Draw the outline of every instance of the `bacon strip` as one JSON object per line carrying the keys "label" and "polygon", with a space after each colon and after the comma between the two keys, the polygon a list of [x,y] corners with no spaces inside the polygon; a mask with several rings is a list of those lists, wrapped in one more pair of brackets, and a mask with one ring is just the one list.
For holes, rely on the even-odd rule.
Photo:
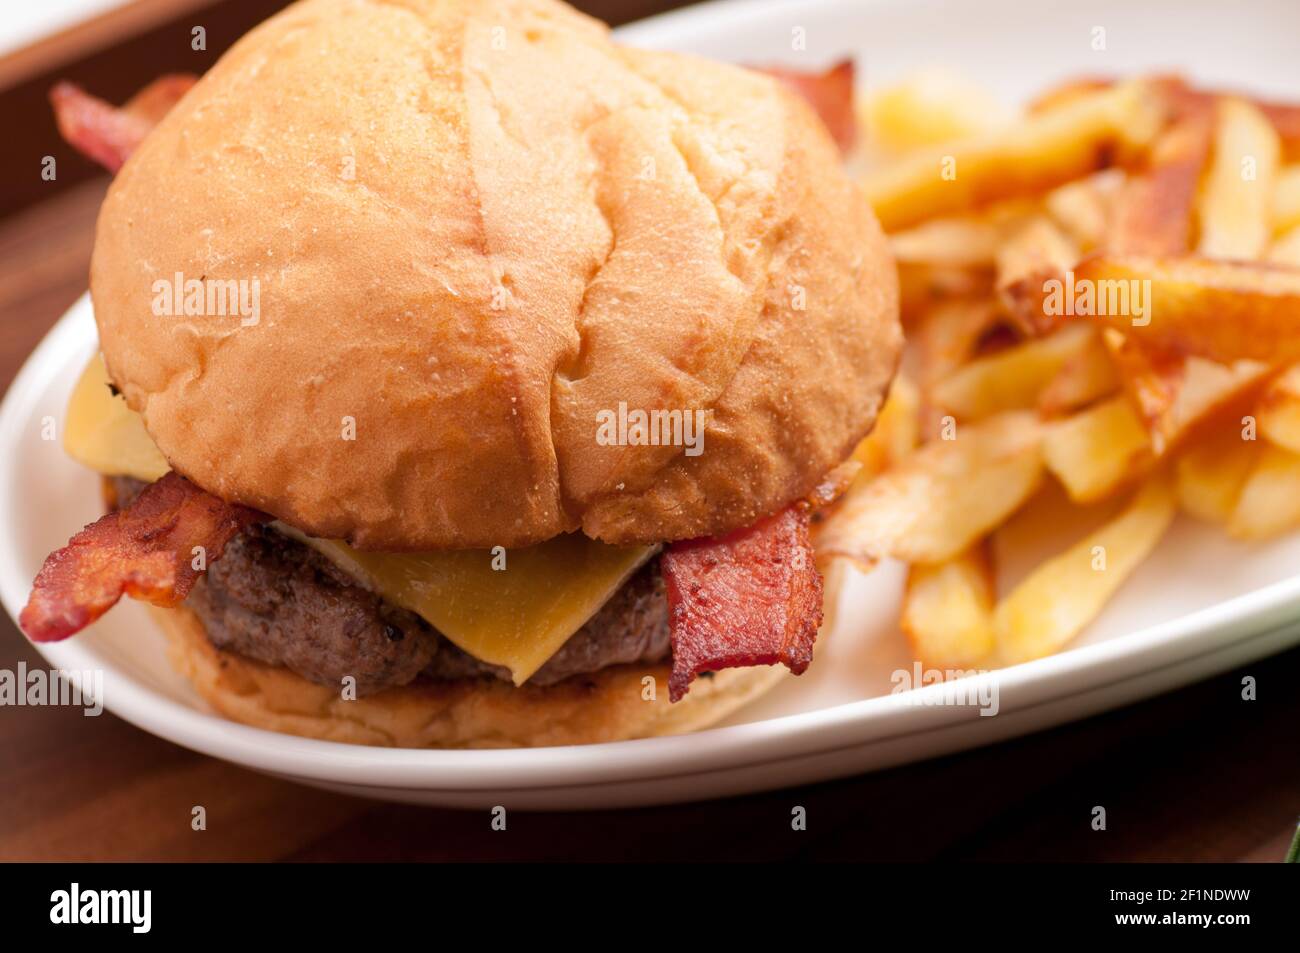
{"label": "bacon strip", "polygon": [[119,108],[89,94],[70,82],[59,82],[49,93],[59,131],[66,141],[88,157],[115,173],[154,127],[196,81],[196,77],[185,73],[161,77],[142,89],[125,105]]}
{"label": "bacon strip", "polygon": [[854,107],[855,62],[847,58],[820,74],[779,67],[764,67],[759,70],[780,80],[785,86],[806,100],[822,120],[842,152],[849,152],[856,141],[857,123]]}
{"label": "bacon strip", "polygon": [[681,700],[698,673],[729,668],[780,663],[800,675],[811,662],[814,641],[822,619],[822,581],[815,565],[810,540],[808,506],[799,504],[726,537],[686,541],[672,545],[661,560],[669,604],[673,666],[669,684],[671,702]]}
{"label": "bacon strip", "polygon": [[247,526],[271,518],[255,510],[224,502],[200,489],[173,471],[144,489],[125,509],[110,513],[77,533],[66,546],[48,556],[33,584],[33,590],[19,620],[21,628],[34,642],[57,641],[71,636],[101,616],[125,594],[163,607],[175,606],[184,599],[208,564],[219,558],[230,540]]}
{"label": "bacon strip", "polygon": [[135,93],[121,109],[129,114],[143,118],[156,125],[197,82],[199,77],[193,73],[163,74]]}

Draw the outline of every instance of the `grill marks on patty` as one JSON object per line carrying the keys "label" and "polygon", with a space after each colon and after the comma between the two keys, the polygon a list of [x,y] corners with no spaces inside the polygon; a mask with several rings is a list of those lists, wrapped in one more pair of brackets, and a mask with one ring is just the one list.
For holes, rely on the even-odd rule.
{"label": "grill marks on patty", "polygon": [[[507,669],[487,664],[462,651],[416,614],[394,606],[354,581],[315,549],[265,526],[254,526],[237,536],[197,584],[185,604],[199,616],[213,645],[271,665],[281,665],[316,683],[339,686],[345,675],[355,677],[358,695],[406,684],[418,677],[444,681],[483,678],[510,679]],[[641,568],[528,682],[543,686],[619,664],[660,662],[670,655],[667,597],[657,558]],[[112,479],[112,504],[125,506],[145,485],[128,478]]]}

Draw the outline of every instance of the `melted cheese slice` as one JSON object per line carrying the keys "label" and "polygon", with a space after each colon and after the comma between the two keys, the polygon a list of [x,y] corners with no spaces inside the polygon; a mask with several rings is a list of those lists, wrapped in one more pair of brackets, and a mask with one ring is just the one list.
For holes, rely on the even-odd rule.
{"label": "melted cheese slice", "polygon": [[[655,547],[614,547],[577,534],[564,535],[532,547],[506,551],[471,550],[399,554],[358,551],[340,541],[311,538],[279,522],[277,529],[314,547],[360,583],[393,603],[421,616],[460,648],[484,662],[509,668],[514,684],[523,684],[657,551]],[[70,456],[92,469],[108,475],[128,475],[148,482],[157,479],[170,467],[145,430],[142,418],[111,392],[102,357],[96,355],[76,385],[68,410],[63,444]]]}
{"label": "melted cheese slice", "polygon": [[508,668],[516,686],[531,677],[655,552],[655,547],[614,547],[576,533],[560,536],[536,546],[511,550],[468,550],[404,554],[359,551],[340,541],[310,538],[278,523],[276,527],[312,546],[353,577],[391,602],[423,617],[461,649],[483,661]]}
{"label": "melted cheese slice", "polygon": [[153,482],[170,470],[169,465],[148,434],[140,415],[128,407],[123,397],[113,393],[102,355],[97,354],[86,367],[74,388],[66,414],[63,444],[66,453],[89,468],[108,475],[127,475],[146,482]]}

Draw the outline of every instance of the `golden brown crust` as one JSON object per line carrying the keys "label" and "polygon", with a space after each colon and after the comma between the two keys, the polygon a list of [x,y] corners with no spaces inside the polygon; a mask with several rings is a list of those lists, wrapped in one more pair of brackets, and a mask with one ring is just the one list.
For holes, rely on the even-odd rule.
{"label": "golden brown crust", "polygon": [[[688,697],[674,705],[667,700],[667,666],[619,666],[543,688],[487,680],[415,684],[344,702],[339,691],[309,682],[284,668],[268,666],[213,647],[196,615],[187,609],[149,609],[166,635],[171,663],[220,714],[247,725],[300,736],[347,743],[416,748],[487,748],[585,744],[687,732],[711,725],[791,676],[780,666],[728,670],[694,682]],[[655,679],[656,700],[645,700],[646,676]]]}
{"label": "golden brown crust", "polygon": [[[406,0],[388,3],[306,0],[283,11],[242,39],[160,124],[114,180],[100,218],[91,282],[101,342],[111,375],[173,466],[212,493],[265,510],[312,535],[345,538],[370,549],[420,549],[526,545],[576,528],[612,542],[653,542],[728,531],[803,495],[868,430],[899,352],[896,281],[879,228],[812,113],[772,80],[727,65],[613,46],[603,26],[552,0]],[[680,446],[600,446],[596,414],[626,407],[708,412],[702,456],[685,457]],[[258,281],[259,322],[243,327],[238,315],[154,315],[155,283],[183,279]]]}

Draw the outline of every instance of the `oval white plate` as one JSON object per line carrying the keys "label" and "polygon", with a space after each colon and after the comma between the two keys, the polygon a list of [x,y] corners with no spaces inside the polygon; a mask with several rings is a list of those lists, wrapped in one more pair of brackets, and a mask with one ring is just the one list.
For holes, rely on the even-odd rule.
{"label": "oval white plate", "polygon": [[[896,623],[901,574],[888,565],[846,587],[835,632],[824,635],[814,667],[717,729],[686,736],[583,747],[501,751],[397,751],[312,741],[249,729],[214,716],[163,659],[162,640],[138,605],[124,603],[76,639],[39,647],[51,664],[69,670],[103,669],[106,706],[129,722],[176,743],[268,773],[358,794],[426,804],[556,809],[628,806],[705,798],[817,781],[895,765],[1035,731],[1161,692],[1300,643],[1300,536],[1252,546],[1230,542],[1213,529],[1182,520],[1074,648],[1058,656],[978,677],[979,686],[998,689],[998,715],[984,718],[971,706],[936,705],[942,686],[890,695],[892,674],[911,665]],[[857,56],[866,82],[886,81],[922,64],[940,63],[969,74],[1013,102],[1068,74],[1195,67],[1199,79],[1300,98],[1300,68],[1293,51],[1300,10],[1280,0],[1251,6],[1151,2],[1142,10],[1116,0],[1061,11],[1009,0],[975,3],[727,1],[660,17],[622,30],[624,41],[748,62],[818,66],[849,52]],[[61,421],[68,392],[96,344],[89,300],[81,299],[25,364],[0,410],[0,595],[15,616],[45,555],[99,514],[97,478],[65,458],[57,442],[40,439],[43,419]],[[807,37],[807,51],[791,50],[796,27]],[[1105,30],[1107,51],[1092,49],[1097,26]]]}

